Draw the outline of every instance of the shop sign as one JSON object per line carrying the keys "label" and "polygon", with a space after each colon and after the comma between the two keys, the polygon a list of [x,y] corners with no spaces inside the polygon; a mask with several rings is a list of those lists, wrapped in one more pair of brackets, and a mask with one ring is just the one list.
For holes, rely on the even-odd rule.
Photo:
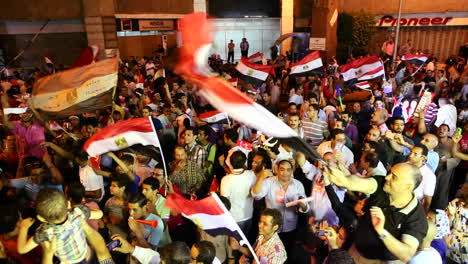
{"label": "shop sign", "polygon": [[172,20],[139,20],[139,31],[155,31],[170,30],[174,30],[174,21]]}

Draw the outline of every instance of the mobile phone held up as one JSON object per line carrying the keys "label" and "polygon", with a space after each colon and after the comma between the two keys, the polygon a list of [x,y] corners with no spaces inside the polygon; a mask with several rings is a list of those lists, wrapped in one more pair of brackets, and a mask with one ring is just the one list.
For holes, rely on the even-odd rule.
{"label": "mobile phone held up", "polygon": [[108,249],[111,250],[113,249],[121,246],[121,244],[119,240],[115,240],[111,241],[111,242],[107,244]]}
{"label": "mobile phone held up", "polygon": [[315,233],[317,237],[324,236],[325,236],[329,233],[328,232],[323,230],[319,230]]}

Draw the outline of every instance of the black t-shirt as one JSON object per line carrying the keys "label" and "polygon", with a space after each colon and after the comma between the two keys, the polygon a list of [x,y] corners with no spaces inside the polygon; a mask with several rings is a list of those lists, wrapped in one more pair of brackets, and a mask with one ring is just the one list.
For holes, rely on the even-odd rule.
{"label": "black t-shirt", "polygon": [[361,255],[368,259],[391,260],[399,259],[391,253],[386,247],[376,232],[372,224],[369,210],[373,205],[381,208],[385,216],[385,229],[398,240],[402,240],[402,234],[409,235],[417,239],[420,244],[427,232],[428,226],[424,210],[415,197],[405,208],[399,209],[390,205],[389,196],[382,190],[386,179],[377,176],[372,178],[377,181],[378,185],[377,190],[371,195],[366,203],[364,210],[367,213],[358,220],[358,226],[356,232],[355,245]]}

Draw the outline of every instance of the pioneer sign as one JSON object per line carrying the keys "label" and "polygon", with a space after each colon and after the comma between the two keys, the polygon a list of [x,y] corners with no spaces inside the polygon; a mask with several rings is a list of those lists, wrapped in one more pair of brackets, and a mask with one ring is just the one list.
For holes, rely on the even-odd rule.
{"label": "pioneer sign", "polygon": [[[434,13],[412,14],[402,14],[400,21],[400,26],[410,26],[414,27],[425,26],[425,27],[432,26],[457,26],[468,25],[468,17],[467,19],[468,12],[450,12],[446,13]],[[397,15],[382,15],[376,17],[376,26],[381,27],[393,27],[397,25]]]}

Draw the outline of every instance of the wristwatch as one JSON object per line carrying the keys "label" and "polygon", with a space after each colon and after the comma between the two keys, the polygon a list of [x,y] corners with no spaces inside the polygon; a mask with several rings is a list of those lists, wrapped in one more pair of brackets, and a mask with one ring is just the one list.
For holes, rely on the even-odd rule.
{"label": "wristwatch", "polygon": [[379,236],[380,239],[383,240],[389,235],[388,231],[384,230],[383,231]]}

